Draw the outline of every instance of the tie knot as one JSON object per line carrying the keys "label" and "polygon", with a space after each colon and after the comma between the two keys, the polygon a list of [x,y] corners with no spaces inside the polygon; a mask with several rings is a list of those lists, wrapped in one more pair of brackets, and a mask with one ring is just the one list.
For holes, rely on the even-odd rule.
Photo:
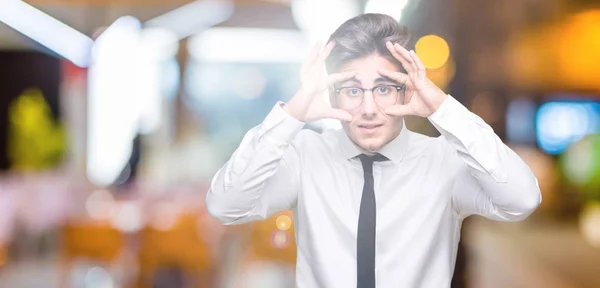
{"label": "tie knot", "polygon": [[362,154],[358,156],[363,166],[364,167],[368,167],[370,168],[374,162],[384,161],[388,161],[389,159],[386,157],[378,153],[374,155],[370,155]]}

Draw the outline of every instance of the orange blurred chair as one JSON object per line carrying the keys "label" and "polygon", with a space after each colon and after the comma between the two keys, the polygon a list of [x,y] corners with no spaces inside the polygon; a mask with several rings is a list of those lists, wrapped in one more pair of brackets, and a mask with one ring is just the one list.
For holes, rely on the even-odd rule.
{"label": "orange blurred chair", "polygon": [[61,278],[62,284],[66,284],[67,277],[75,261],[79,259],[84,259],[93,261],[102,265],[109,266],[115,263],[119,258],[125,247],[125,239],[121,232],[115,228],[107,221],[90,221],[81,222],[71,221],[67,223],[62,229],[61,234],[62,243],[61,260]]}
{"label": "orange blurred chair", "polygon": [[294,236],[293,215],[292,211],[284,211],[274,215],[263,221],[258,221],[253,224],[250,230],[250,236],[245,246],[248,248],[251,254],[251,258],[257,261],[268,261],[283,262],[291,265],[295,265],[296,259],[296,249]]}
{"label": "orange blurred chair", "polygon": [[[242,243],[242,253],[241,258],[238,264],[237,282],[236,287],[247,287],[247,285],[257,285],[247,283],[248,277],[248,271],[255,271],[259,273],[261,269],[270,269],[266,266],[281,268],[285,270],[293,271],[296,261],[296,248],[294,236],[293,215],[292,211],[284,211],[275,214],[263,221],[259,221],[247,224],[247,233],[245,238]],[[256,277],[251,275],[249,277]]]}
{"label": "orange blurred chair", "polygon": [[211,233],[210,229],[199,224],[200,213],[194,212],[186,212],[177,215],[170,227],[163,227],[160,229],[152,225],[148,225],[141,231],[140,240],[140,247],[138,259],[139,263],[139,287],[149,287],[153,277],[158,269],[177,268],[184,272],[186,276],[190,276],[193,287],[212,287],[214,272],[214,261],[211,250],[213,249],[208,241],[201,237],[201,233]]}

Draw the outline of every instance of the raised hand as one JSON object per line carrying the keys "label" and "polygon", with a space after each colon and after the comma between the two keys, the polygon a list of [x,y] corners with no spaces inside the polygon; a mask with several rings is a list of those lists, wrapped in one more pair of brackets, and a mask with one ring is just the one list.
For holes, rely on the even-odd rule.
{"label": "raised hand", "polygon": [[428,117],[435,112],[448,96],[430,80],[426,75],[426,68],[413,50],[409,51],[400,45],[389,42],[385,44],[392,54],[401,64],[407,72],[407,74],[399,72],[387,70],[379,70],[380,74],[405,84],[406,93],[405,94],[405,99],[403,104],[390,106],[385,111],[388,115],[397,116],[414,115],[422,117]]}
{"label": "raised hand", "polygon": [[352,121],[351,114],[343,110],[331,108],[323,97],[321,97],[328,88],[336,83],[349,79],[356,75],[352,72],[327,74],[325,70],[325,61],[331,52],[335,44],[331,42],[324,47],[319,43],[314,47],[308,59],[304,64],[300,72],[301,76],[301,89],[284,105],[284,110],[297,119],[304,122],[309,122],[327,118],[337,119],[343,121]]}

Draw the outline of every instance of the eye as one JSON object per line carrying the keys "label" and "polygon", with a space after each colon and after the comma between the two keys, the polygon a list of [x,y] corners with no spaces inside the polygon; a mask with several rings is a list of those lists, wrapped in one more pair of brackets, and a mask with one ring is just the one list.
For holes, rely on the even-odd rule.
{"label": "eye", "polygon": [[376,89],[376,93],[380,95],[387,95],[391,93],[391,88],[387,86],[381,86]]}
{"label": "eye", "polygon": [[356,97],[362,95],[363,91],[361,89],[354,87],[349,87],[347,88],[343,88],[341,91],[342,94],[349,97]]}

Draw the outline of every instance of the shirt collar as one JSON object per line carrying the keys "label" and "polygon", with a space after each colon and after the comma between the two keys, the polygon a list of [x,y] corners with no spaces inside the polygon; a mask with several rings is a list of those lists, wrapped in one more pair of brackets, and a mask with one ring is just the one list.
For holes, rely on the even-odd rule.
{"label": "shirt collar", "polygon": [[[407,129],[404,119],[402,122],[402,128],[399,135],[381,148],[378,152],[389,159],[393,162],[400,163],[405,155],[408,148],[410,135],[411,131]],[[338,133],[339,142],[341,147],[341,151],[345,159],[351,159],[363,153],[359,147],[355,144],[345,132],[342,128]]]}

